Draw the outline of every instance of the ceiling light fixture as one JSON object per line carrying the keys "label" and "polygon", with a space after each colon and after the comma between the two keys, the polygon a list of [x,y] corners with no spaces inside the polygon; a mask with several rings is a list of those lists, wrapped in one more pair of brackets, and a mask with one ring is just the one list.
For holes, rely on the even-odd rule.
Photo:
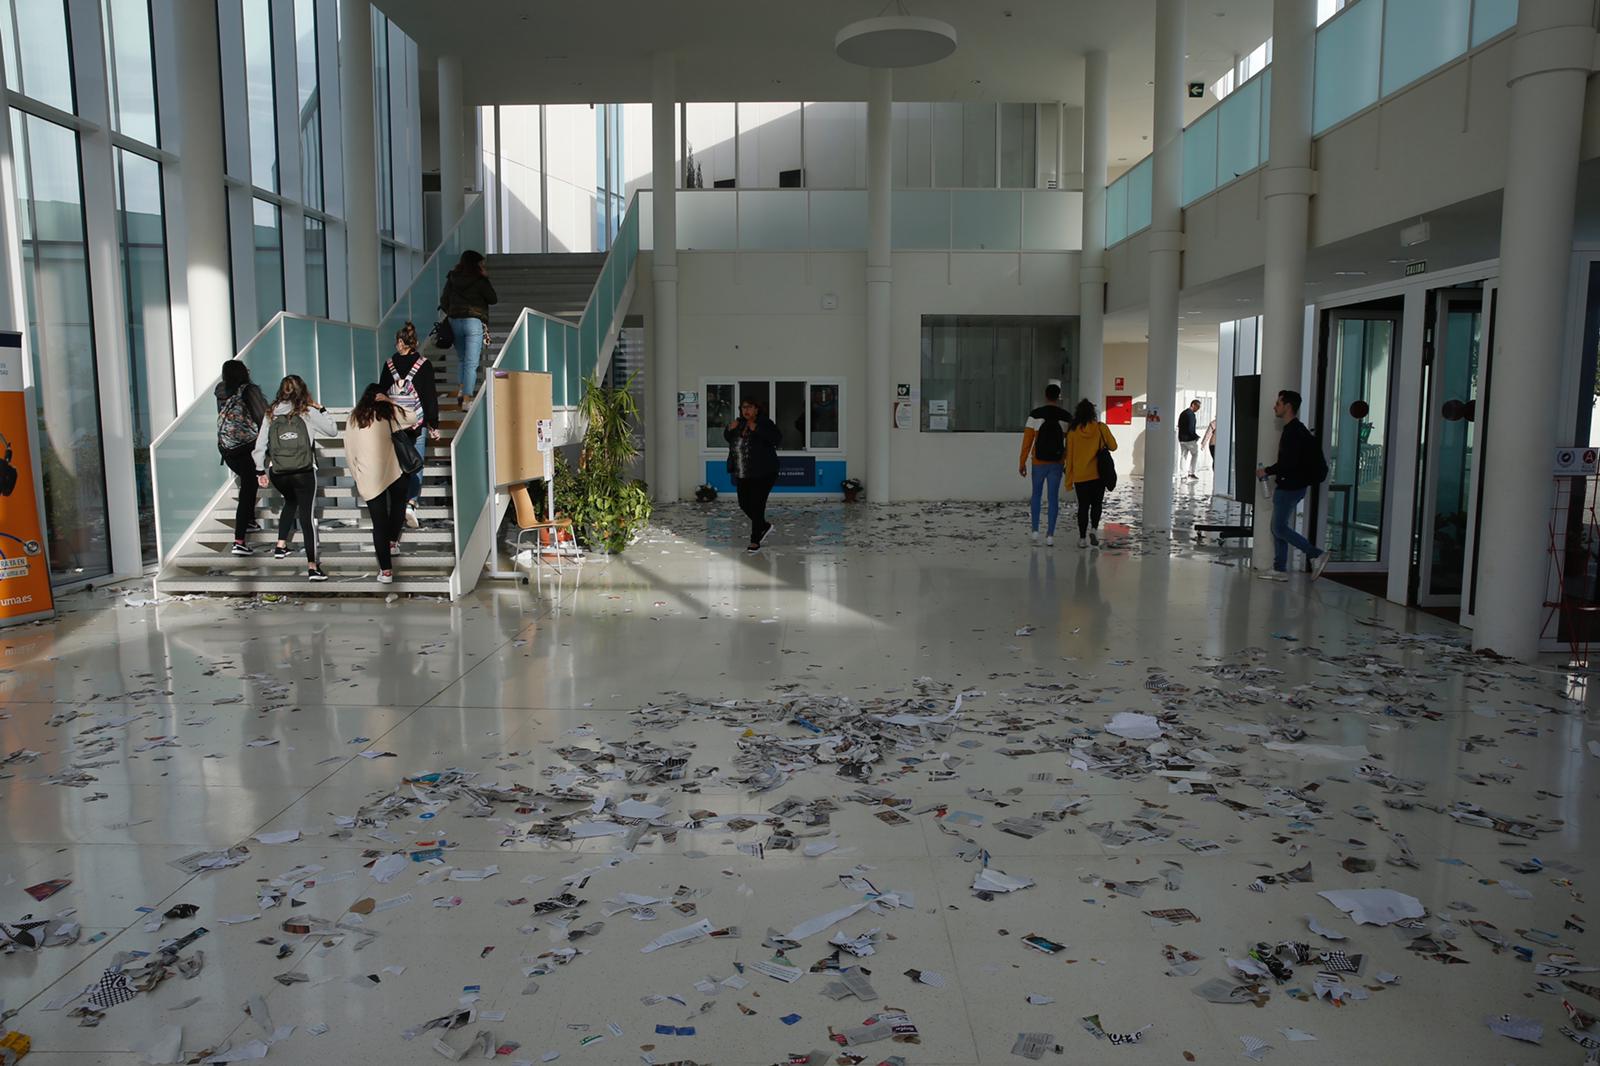
{"label": "ceiling light fixture", "polygon": [[920,66],[941,60],[953,53],[957,45],[957,35],[953,26],[940,20],[909,15],[902,4],[896,3],[899,13],[863,20],[847,25],[836,34],[834,47],[837,55],[849,63],[876,68],[898,68]]}
{"label": "ceiling light fixture", "polygon": [[1341,270],[1334,272],[1335,276],[1340,277],[1363,277],[1367,275],[1367,271],[1363,270]]}

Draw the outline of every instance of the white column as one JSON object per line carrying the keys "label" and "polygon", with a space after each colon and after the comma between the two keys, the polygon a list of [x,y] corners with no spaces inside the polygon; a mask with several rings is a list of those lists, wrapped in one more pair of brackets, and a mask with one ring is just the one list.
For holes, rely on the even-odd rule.
{"label": "white column", "polygon": [[221,99],[219,79],[220,61],[216,4],[198,4],[176,19],[178,75],[182,95],[175,102],[180,113],[176,164],[167,164],[166,170],[177,175],[179,195],[174,198],[181,207],[177,221],[183,236],[189,352],[175,352],[175,359],[189,360],[188,390],[177,398],[181,406],[220,373],[221,364],[235,353],[232,312]]}
{"label": "white column", "polygon": [[441,235],[449,233],[464,213],[463,149],[463,119],[465,111],[463,101],[462,69],[459,56],[440,56],[437,63],[438,99],[438,125],[441,201]]}
{"label": "white column", "polygon": [[1500,253],[1500,285],[1492,362],[1499,370],[1492,376],[1484,450],[1486,465],[1479,544],[1488,546],[1492,561],[1479,569],[1478,601],[1473,646],[1523,660],[1537,652],[1547,590],[1549,516],[1554,489],[1548,466],[1555,447],[1574,443],[1567,428],[1540,413],[1556,410],[1562,387],[1562,354],[1586,84],[1596,47],[1591,0],[1541,0],[1520,5],[1508,74],[1511,95],[1505,158],[1511,161],[1504,193]]}
{"label": "white column", "polygon": [[345,223],[350,322],[375,326],[380,318],[379,257],[377,210],[371,15],[368,0],[348,0],[340,5],[340,74]]}
{"label": "white column", "polygon": [[868,242],[866,263],[867,307],[866,337],[867,465],[866,490],[870,500],[887,503],[892,499],[891,482],[892,409],[895,400],[891,388],[892,253],[891,248],[892,71],[886,68],[871,69],[868,108]]}
{"label": "white column", "polygon": [[[1265,206],[1265,251],[1260,391],[1256,448],[1257,464],[1267,467],[1276,461],[1281,428],[1272,411],[1279,390],[1298,390],[1303,374],[1306,269],[1309,234],[1309,200],[1315,190],[1315,174],[1311,167],[1315,13],[1305,0],[1275,0],[1273,28],[1274,59],[1270,103],[1270,156],[1263,178]],[[1269,570],[1273,564],[1274,546],[1270,530],[1272,514],[1271,503],[1256,495],[1251,565],[1257,570]],[[1310,416],[1312,398],[1303,396],[1302,418]],[[1254,487],[1238,486],[1240,494]]]}
{"label": "white column", "polygon": [[1181,176],[1182,103],[1185,91],[1183,72],[1186,13],[1184,0],[1158,0],[1156,26],[1152,225],[1148,236],[1149,264],[1147,404],[1160,418],[1146,423],[1143,504],[1143,526],[1148,531],[1170,531],[1175,467],[1177,344],[1182,251]]}
{"label": "white column", "polygon": [[1083,193],[1082,250],[1080,258],[1080,356],[1079,393],[1099,407],[1104,403],[1103,366],[1103,308],[1104,304],[1105,196],[1108,137],[1108,76],[1105,52],[1091,51],[1085,55],[1085,82],[1083,120]]}
{"label": "white column", "polygon": [[682,476],[680,468],[677,393],[679,388],[678,365],[678,295],[676,215],[676,123],[677,101],[674,56],[660,52],[654,57],[652,113],[652,206],[653,228],[652,274],[654,290],[652,330],[653,360],[649,373],[654,397],[653,416],[647,424],[648,446],[653,455],[654,480],[653,497],[661,503],[680,499]]}

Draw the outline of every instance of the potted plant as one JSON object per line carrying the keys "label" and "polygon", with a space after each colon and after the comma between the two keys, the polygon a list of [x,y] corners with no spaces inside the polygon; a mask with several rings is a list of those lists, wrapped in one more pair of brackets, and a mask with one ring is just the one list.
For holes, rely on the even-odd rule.
{"label": "potted plant", "polygon": [[650,519],[652,507],[644,481],[627,477],[628,465],[638,456],[638,445],[633,433],[640,414],[629,390],[630,382],[620,387],[606,386],[597,378],[588,382],[577,412],[586,424],[577,469],[556,457],[556,510],[571,518],[578,542],[584,547],[616,553],[626,549]]}
{"label": "potted plant", "polygon": [[701,484],[695,491],[695,498],[697,502],[704,504],[713,503],[718,497],[718,490],[709,484]]}
{"label": "potted plant", "polygon": [[855,502],[857,498],[864,490],[864,485],[862,481],[856,478],[846,478],[841,483],[841,488],[846,502]]}

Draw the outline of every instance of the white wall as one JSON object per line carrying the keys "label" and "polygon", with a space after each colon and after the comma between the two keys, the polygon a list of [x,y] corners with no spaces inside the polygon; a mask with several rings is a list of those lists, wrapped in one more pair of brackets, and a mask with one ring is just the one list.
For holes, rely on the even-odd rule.
{"label": "white wall", "polygon": [[[814,375],[843,378],[845,452],[850,474],[864,477],[867,418],[891,418],[892,411],[868,412],[865,394],[865,257],[863,253],[787,253],[679,252],[679,389],[703,392],[705,377]],[[921,316],[937,314],[1074,315],[1078,312],[1077,253],[906,253],[895,253],[891,380],[921,388]],[[1014,475],[1021,430],[1014,434],[923,434],[912,428],[892,433],[893,492],[900,499],[1009,499],[1025,497],[1027,483]],[[679,489],[687,496],[703,479],[705,462],[723,459],[721,449],[702,450],[703,430],[697,422],[692,430],[675,426],[680,435]],[[633,312],[650,316],[650,299],[636,296]],[[823,310],[824,293],[837,297],[837,309]]]}
{"label": "white wall", "polygon": [[[1197,428],[1202,432],[1216,411],[1217,347],[1214,340],[1207,343],[1179,343],[1176,404],[1168,417],[1174,420],[1190,399],[1199,398],[1203,403],[1197,418]],[[1135,403],[1147,402],[1148,345],[1142,343],[1109,343],[1104,346],[1103,378],[1107,395],[1131,395]],[[1144,424],[1142,418],[1135,418],[1133,425],[1111,426],[1119,444],[1119,468],[1136,475],[1142,474],[1144,465]],[[1113,386],[1117,377],[1124,377],[1124,387],[1119,390]],[[1097,406],[1104,405],[1104,396],[1095,399]]]}

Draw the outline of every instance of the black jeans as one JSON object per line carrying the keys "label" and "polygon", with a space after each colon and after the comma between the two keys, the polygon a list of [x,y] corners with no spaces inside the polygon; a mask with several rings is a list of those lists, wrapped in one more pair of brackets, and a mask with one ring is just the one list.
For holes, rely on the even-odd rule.
{"label": "black jeans", "polygon": [[410,479],[402,475],[379,496],[366,501],[367,510],[372,522],[373,543],[380,569],[385,571],[392,570],[391,544],[399,541],[404,520]]}
{"label": "black jeans", "polygon": [[222,453],[223,463],[238,476],[239,483],[234,525],[234,540],[245,541],[250,523],[254,522],[258,490],[258,483],[251,445],[243,445],[228,452]]}
{"label": "black jeans", "polygon": [[1091,481],[1079,481],[1074,484],[1078,502],[1077,517],[1080,539],[1085,538],[1091,528],[1097,529],[1101,520],[1104,495],[1104,482],[1098,479]]}
{"label": "black jeans", "polygon": [[776,476],[764,479],[736,478],[735,482],[738,502],[741,510],[751,521],[751,543],[757,543],[770,526],[766,519],[765,511],[768,499],[776,483]]}
{"label": "black jeans", "polygon": [[278,540],[286,545],[291,544],[296,516],[305,541],[308,564],[316,565],[318,549],[314,511],[317,490],[315,470],[292,473],[271,472],[270,481],[285,500],[279,521]]}

